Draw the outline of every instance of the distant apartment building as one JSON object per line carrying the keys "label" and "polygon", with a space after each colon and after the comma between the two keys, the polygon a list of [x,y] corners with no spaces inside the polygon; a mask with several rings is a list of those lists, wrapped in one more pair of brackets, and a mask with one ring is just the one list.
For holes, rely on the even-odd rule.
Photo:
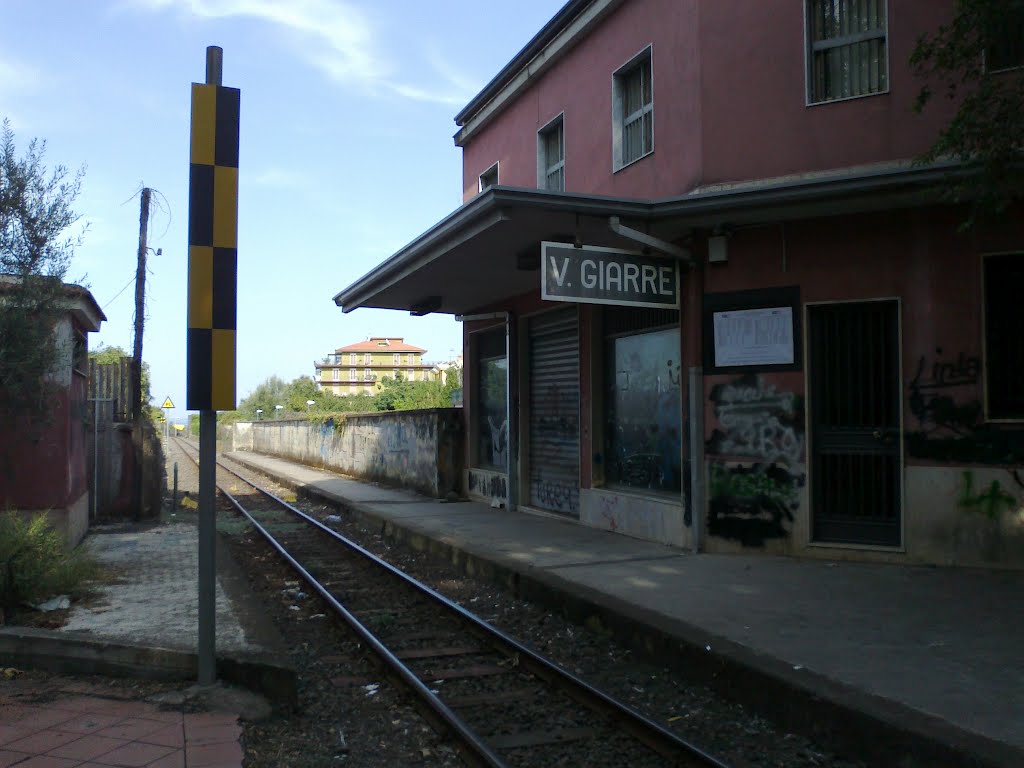
{"label": "distant apartment building", "polygon": [[422,356],[427,350],[405,343],[403,338],[385,337],[372,337],[367,340],[341,347],[315,364],[316,374],[315,378],[320,389],[341,396],[357,394],[376,394],[379,381],[386,377],[394,378],[398,376],[407,381],[427,381],[433,379],[431,364],[422,362]]}

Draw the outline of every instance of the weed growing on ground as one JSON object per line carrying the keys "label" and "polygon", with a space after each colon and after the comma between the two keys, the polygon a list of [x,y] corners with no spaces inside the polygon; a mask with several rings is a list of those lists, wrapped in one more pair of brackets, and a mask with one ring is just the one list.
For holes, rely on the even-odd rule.
{"label": "weed growing on ground", "polygon": [[26,605],[32,605],[59,595],[67,595],[73,598],[83,594],[88,581],[97,577],[100,571],[99,565],[83,553],[69,549],[65,536],[50,525],[45,511],[28,517],[9,510],[0,514],[0,608],[8,623],[15,613]]}

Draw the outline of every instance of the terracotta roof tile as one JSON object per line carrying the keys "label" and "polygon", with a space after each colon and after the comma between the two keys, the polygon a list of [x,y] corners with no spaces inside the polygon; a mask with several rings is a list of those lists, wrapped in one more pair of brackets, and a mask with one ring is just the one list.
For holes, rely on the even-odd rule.
{"label": "terracotta roof tile", "polygon": [[[353,352],[381,352],[404,353],[423,353],[427,350],[408,344],[406,344],[402,338],[395,338],[375,337],[368,340],[341,347],[335,350],[336,353]],[[387,340],[389,343],[385,345],[380,344]]]}

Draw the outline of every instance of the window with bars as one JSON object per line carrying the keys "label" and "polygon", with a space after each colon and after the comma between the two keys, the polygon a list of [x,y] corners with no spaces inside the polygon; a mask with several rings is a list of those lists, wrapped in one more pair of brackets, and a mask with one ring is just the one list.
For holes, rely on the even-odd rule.
{"label": "window with bars", "polygon": [[1024,334],[1024,304],[1019,300],[1024,290],[1024,253],[988,255],[983,260],[984,295],[985,381],[987,417],[996,420],[1024,420],[1024,388],[1020,384],[1024,377],[1024,345],[1020,342]]}
{"label": "window with bars", "polygon": [[613,138],[616,170],[629,164],[653,152],[653,96],[651,47],[649,47],[613,76],[613,105],[615,112],[613,124]]}
{"label": "window with bars", "polygon": [[538,186],[542,189],[554,191],[564,191],[565,187],[564,170],[564,125],[563,118],[561,115],[538,132]]}
{"label": "window with bars", "polygon": [[884,92],[888,89],[888,78],[886,0],[807,0],[808,80],[808,102],[817,103]]}

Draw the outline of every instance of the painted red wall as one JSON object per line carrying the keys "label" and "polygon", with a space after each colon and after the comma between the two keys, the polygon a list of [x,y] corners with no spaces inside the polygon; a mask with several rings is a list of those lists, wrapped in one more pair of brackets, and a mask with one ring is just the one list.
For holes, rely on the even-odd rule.
{"label": "painted red wall", "polygon": [[84,484],[85,467],[83,458],[80,483],[72,480],[71,429],[71,412],[70,393],[65,390],[57,393],[51,398],[50,423],[44,430],[30,430],[25,424],[15,425],[0,432],[0,505],[20,509],[44,509],[65,507],[71,498],[73,486]]}
{"label": "painted red wall", "polygon": [[[935,27],[952,6],[950,0],[889,0],[889,93],[807,107],[803,3],[752,3],[747,0],[629,0],[469,141],[464,150],[464,200],[477,194],[478,176],[498,161],[500,185],[536,188],[537,131],[564,111],[567,191],[644,198],[680,195],[706,184],[764,178],[912,158],[931,145],[952,106],[938,98],[921,117],[911,110],[919,85],[907,64],[918,33]],[[652,44],[654,97],[654,153],[612,174],[611,113],[612,73],[648,45]]]}
{"label": "painted red wall", "polygon": [[[728,242],[728,263],[707,265],[704,274],[705,291],[711,293],[799,285],[802,303],[897,298],[901,300],[902,391],[905,429],[914,430],[921,428],[912,414],[909,387],[923,360],[926,378],[935,362],[954,363],[962,353],[965,358],[982,358],[981,253],[1019,249],[1024,239],[1024,224],[1017,223],[997,231],[959,232],[965,211],[951,208],[923,208],[910,211],[832,217],[737,231]],[[758,373],[780,391],[805,395],[805,373]],[[958,402],[982,401],[982,377],[952,394]],[[716,384],[736,379],[738,374],[707,375],[704,392],[710,392]],[[713,404],[705,400],[705,423],[708,437],[716,427]],[[908,457],[907,464],[937,463]]]}
{"label": "painted red wall", "polygon": [[[630,0],[613,13],[595,30],[475,136],[464,150],[464,200],[477,194],[478,177],[498,160],[500,185],[537,188],[537,131],[564,111],[566,160],[565,181],[567,191],[643,198],[681,194],[699,181],[700,152],[699,99],[693,99],[694,85],[700,81],[696,41],[697,5],[691,0]],[[612,74],[648,46],[652,45],[655,103],[655,154],[612,174]]]}

